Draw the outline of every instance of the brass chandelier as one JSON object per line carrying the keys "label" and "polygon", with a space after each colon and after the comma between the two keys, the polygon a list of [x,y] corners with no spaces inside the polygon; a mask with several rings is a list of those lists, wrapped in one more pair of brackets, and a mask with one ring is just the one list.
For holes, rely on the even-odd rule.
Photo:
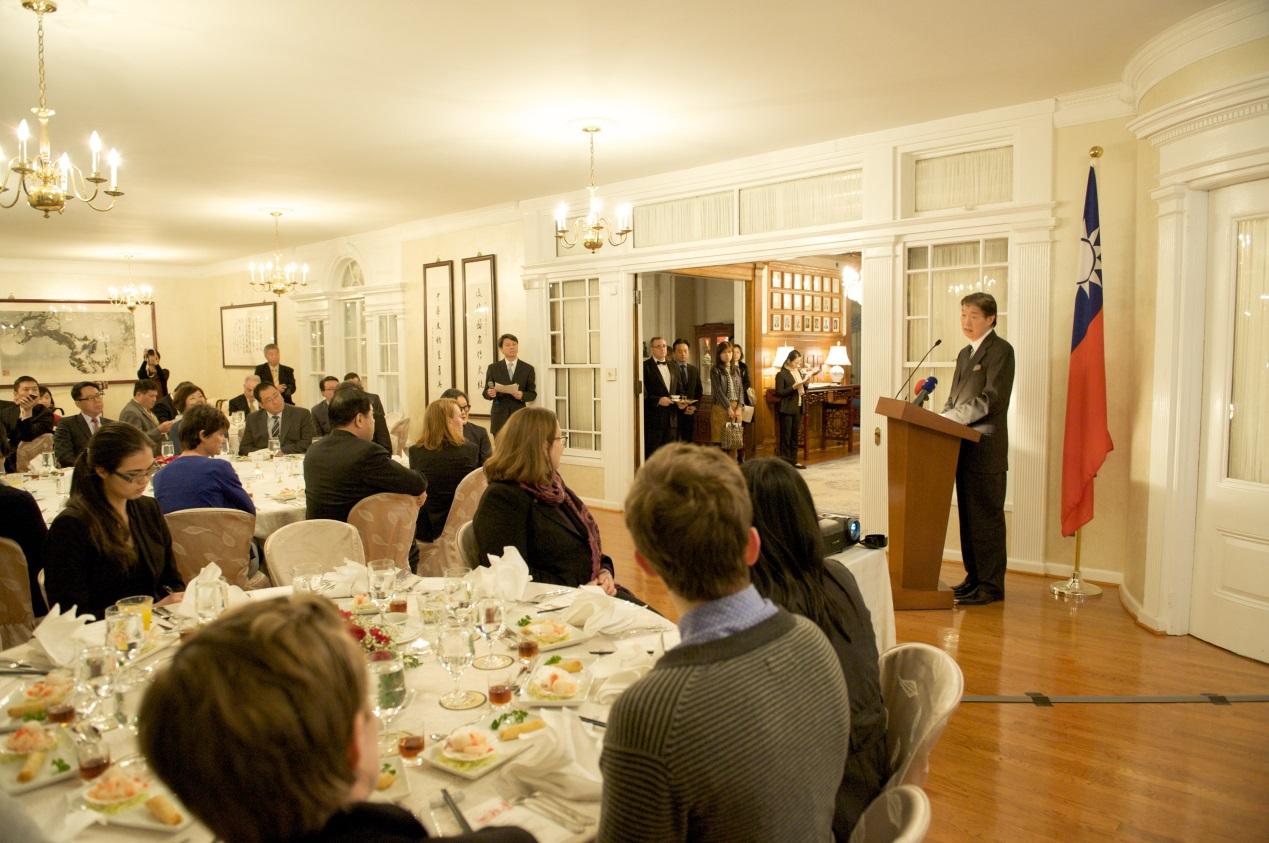
{"label": "brass chandelier", "polygon": [[132,267],[133,255],[129,254],[125,255],[128,265],[129,283],[121,289],[111,286],[108,290],[109,301],[113,305],[125,308],[130,313],[134,312],[137,307],[143,307],[152,304],[154,300],[154,292],[152,287],[146,284],[136,285],[133,281],[133,271]]}
{"label": "brass chandelier", "polygon": [[[0,190],[0,196],[10,190],[9,181],[14,174],[17,178],[12,199],[6,203],[0,199],[0,208],[13,208],[24,194],[30,206],[48,218],[52,212],[62,213],[68,201],[79,200],[95,211],[106,212],[114,207],[116,199],[124,194],[118,188],[119,153],[112,148],[105,157],[110,172],[108,179],[100,170],[102,143],[97,131],[93,131],[90,136],[91,172],[85,175],[81,169],[73,164],[65,151],[55,159],[51,147],[48,124],[55,111],[47,107],[43,15],[57,11],[56,0],[23,0],[22,5],[37,14],[39,106],[31,109],[39,124],[38,151],[34,158],[28,157],[28,144],[31,134],[27,121],[22,119],[17,128],[18,148],[16,157],[9,159]],[[109,198],[108,203],[94,204],[102,194]],[[109,187],[103,190],[101,186],[109,182]],[[0,151],[0,160],[6,159]]]}
{"label": "brass chandelier", "polygon": [[569,226],[567,202],[560,202],[555,211],[555,238],[570,250],[580,241],[582,245],[593,253],[602,247],[605,241],[614,246],[622,245],[632,231],[631,205],[627,204],[616,206],[616,225],[610,234],[608,221],[601,216],[602,201],[597,195],[595,180],[595,135],[600,131],[600,127],[588,126],[583,128],[589,139],[590,176],[588,185],[589,199],[588,213],[584,218],[575,220],[573,226]]}
{"label": "brass chandelier", "polygon": [[294,261],[284,263],[280,242],[279,220],[284,212],[276,210],[269,213],[274,219],[274,247],[272,260],[258,264],[254,262],[249,263],[250,284],[255,289],[281,297],[298,287],[306,287],[309,268],[307,264],[300,265]]}

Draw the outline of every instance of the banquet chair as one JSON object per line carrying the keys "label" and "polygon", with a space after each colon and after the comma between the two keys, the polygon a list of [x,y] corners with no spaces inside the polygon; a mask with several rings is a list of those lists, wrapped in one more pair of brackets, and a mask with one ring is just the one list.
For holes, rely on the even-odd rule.
{"label": "banquet chair", "polygon": [[23,643],[31,638],[35,625],[27,564],[23,551],[17,543],[9,539],[0,538],[0,649],[6,649]]}
{"label": "banquet chair", "polygon": [[45,433],[30,441],[19,443],[16,449],[15,462],[15,471],[20,472],[25,472],[29,470],[31,464],[40,454],[53,451],[53,433]]}
{"label": "banquet chair", "polygon": [[906,784],[881,792],[870,804],[860,817],[850,835],[848,843],[918,843],[926,837],[931,821],[931,808],[929,798],[919,786]]}
{"label": "banquet chair", "polygon": [[474,531],[474,521],[467,521],[459,530],[455,541],[456,555],[470,569],[475,569],[479,564],[479,550]]}
{"label": "banquet chair", "polygon": [[260,571],[248,576],[251,546],[256,520],[255,516],[235,509],[221,508],[194,508],[165,514],[165,519],[172,537],[173,554],[178,572],[187,586],[207,564],[216,563],[229,583],[247,590],[268,587],[270,583],[268,577]]}
{"label": "banquet chair", "polygon": [[361,500],[351,509],[347,522],[358,530],[363,546],[366,560],[389,558],[394,560],[398,568],[409,570],[409,552],[414,540],[419,504],[415,496],[397,493],[377,493]]}
{"label": "banquet chair", "polygon": [[888,790],[905,784],[922,785],[928,772],[929,756],[963,693],[963,675],[955,660],[944,651],[925,643],[906,643],[888,650],[880,658],[881,693],[888,713],[887,736],[891,754],[891,776],[884,788]]}
{"label": "banquet chair", "polygon": [[394,447],[393,453],[397,455],[404,454],[406,451],[409,428],[411,419],[406,416],[390,424],[390,437]]}
{"label": "banquet chair", "polygon": [[462,554],[457,552],[457,539],[460,528],[473,519],[488,482],[483,468],[477,468],[464,477],[456,487],[453,501],[441,533],[432,544],[421,545],[418,573],[423,576],[441,576],[446,568],[463,560]]}
{"label": "banquet chair", "polygon": [[347,560],[362,564],[366,562],[361,538],[355,527],[344,522],[327,519],[312,519],[289,524],[275,531],[265,542],[264,555],[274,586],[291,585],[295,567],[304,564],[318,565],[323,572],[335,570]]}

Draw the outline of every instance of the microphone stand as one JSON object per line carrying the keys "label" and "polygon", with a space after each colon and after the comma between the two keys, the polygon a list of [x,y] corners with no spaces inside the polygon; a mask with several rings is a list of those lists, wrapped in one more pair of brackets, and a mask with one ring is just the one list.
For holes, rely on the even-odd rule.
{"label": "microphone stand", "polygon": [[898,399],[904,392],[914,376],[916,372],[925,361],[935,348],[941,344],[942,341],[940,337],[934,343],[926,352],[900,388],[893,397]]}

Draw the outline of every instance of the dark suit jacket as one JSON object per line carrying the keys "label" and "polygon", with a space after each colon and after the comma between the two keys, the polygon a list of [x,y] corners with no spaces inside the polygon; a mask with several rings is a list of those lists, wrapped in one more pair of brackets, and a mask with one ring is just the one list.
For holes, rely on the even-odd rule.
{"label": "dark suit jacket", "polygon": [[37,576],[42,567],[42,549],[47,533],[44,518],[35,499],[29,492],[0,483],[0,511],[5,515],[0,521],[0,537],[12,540],[20,546],[26,558],[33,611],[38,618],[48,612],[39,590]]}
{"label": "dark suit jacket", "polygon": [[148,594],[158,599],[165,596],[164,588],[179,591],[183,589],[183,581],[175,567],[170,534],[158,503],[154,498],[143,496],[126,504],[133,543],[138,559],[126,571],[118,560],[99,552],[91,539],[86,521],[75,507],[70,506],[56,517],[49,529],[44,552],[47,593],[52,603],[58,603],[63,611],[77,604],[79,613],[91,613],[99,619],[104,618],[104,609],[123,597]]}
{"label": "dark suit jacket", "polygon": [[421,541],[432,542],[440,535],[452,505],[456,488],[460,481],[479,466],[477,446],[466,439],[463,445],[457,447],[445,441],[439,450],[428,450],[420,446],[412,446],[408,451],[410,466],[427,479],[428,497],[418,516],[416,527],[416,538]]}
{"label": "dark suit jacket", "polygon": [[[314,438],[318,435],[311,415],[308,410],[292,406],[284,406],[281,416],[279,436],[282,454],[306,453]],[[270,420],[268,412],[261,408],[247,417],[239,449],[240,455],[245,455],[253,451],[268,447]]]}
{"label": "dark suit jacket", "polygon": [[382,403],[378,395],[366,392],[366,396],[370,399],[375,426],[373,436],[373,440],[391,454],[394,452],[391,434],[386,421],[386,414]]}
{"label": "dark suit jacket", "polygon": [[1014,353],[1011,345],[992,330],[984,338],[971,360],[969,344],[959,353],[949,396],[943,410],[944,416],[980,431],[983,435],[978,444],[962,440],[958,468],[977,473],[1000,473],[1008,470],[1008,447],[1007,413],[1010,401],[1015,369]]}
{"label": "dark suit jacket", "polygon": [[[287,386],[287,390],[283,392],[284,401],[289,404],[294,404],[294,394],[296,390],[294,371],[291,367],[279,364],[279,379],[281,383]],[[264,383],[274,384],[268,362],[258,364],[253,373]]]}
{"label": "dark suit jacket", "polygon": [[[330,817],[322,829],[304,837],[302,843],[417,843],[430,837],[423,825],[408,811],[393,804],[359,802],[346,806]],[[534,843],[534,836],[516,826],[492,826],[468,833],[434,839],[458,843]],[[300,843],[293,840],[288,843]]]}
{"label": "dark suit jacket", "polygon": [[795,385],[795,379],[793,375],[788,369],[781,367],[777,373],[775,379],[774,394],[781,398],[777,411],[782,414],[796,415],[801,409],[800,397]]}
{"label": "dark suit jacket", "polygon": [[514,378],[508,375],[507,368],[505,360],[500,360],[490,365],[487,369],[485,383],[482,387],[482,393],[492,384],[516,384],[523,394],[523,400],[517,400],[510,394],[496,393],[491,410],[491,433],[496,435],[508,418],[515,412],[525,407],[527,403],[535,400],[537,396],[534,367],[522,360],[517,360]]}
{"label": "dark suit jacket", "polygon": [[[473,528],[480,555],[481,564],[487,564],[487,554],[502,555],[504,546],[515,546],[527,563],[535,582],[577,587],[590,581],[592,568],[589,544],[584,528],[570,517],[561,506],[553,506],[540,501],[513,481],[497,481],[488,485],[475,514]],[[614,563],[605,554],[600,565],[612,572]]]}
{"label": "dark suit jacket", "polygon": [[16,465],[16,448],[21,443],[31,441],[42,435],[54,432],[55,426],[54,413],[42,405],[36,405],[30,417],[26,419],[20,419],[21,411],[19,406],[16,402],[2,401],[0,405],[0,425],[7,443],[8,455],[5,459],[5,467],[7,471],[14,472]]}
{"label": "dark suit jacket", "polygon": [[[703,394],[703,389],[698,368],[690,363],[681,364],[671,358],[671,369],[675,379],[676,390],[679,395],[699,402]],[[694,432],[696,415],[687,413],[676,406],[675,410],[678,421],[680,439],[691,442],[691,434],[685,434],[685,430]],[[683,372],[684,366],[688,370],[685,378]],[[699,408],[699,404],[693,406]]]}
{"label": "dark suit jacket", "polygon": [[[92,435],[88,425],[82,414],[78,413],[64,418],[54,431],[54,451],[59,467],[72,467],[79,455],[87,445]],[[99,427],[116,422],[103,416],[99,420]]]}
{"label": "dark suit jacket", "polygon": [[645,438],[650,444],[654,442],[658,444],[668,439],[672,421],[675,417],[676,405],[659,406],[659,399],[678,393],[674,390],[678,382],[675,373],[676,366],[667,357],[666,364],[670,379],[670,387],[667,386],[659,371],[655,360],[651,356],[643,361],[643,396],[645,428]]}
{"label": "dark suit jacket", "polygon": [[156,403],[152,411],[160,422],[170,421],[175,419],[177,415],[172,397],[170,394],[161,397]]}
{"label": "dark suit jacket", "polygon": [[[246,416],[255,411],[249,405],[245,395],[240,394],[231,399],[228,404],[228,415],[237,412],[243,412]],[[259,405],[257,401],[255,409],[259,409]]]}
{"label": "dark suit jacket", "polygon": [[482,465],[492,454],[492,443],[489,433],[483,427],[467,421],[464,425],[464,437],[476,446],[478,455],[478,465]]}
{"label": "dark suit jacket", "polygon": [[329,404],[323,400],[312,407],[310,411],[319,436],[323,436],[327,435],[331,432],[331,428],[329,420]]}
{"label": "dark suit jacket", "polygon": [[306,488],[306,519],[322,518],[346,521],[349,512],[356,503],[368,496],[383,492],[418,495],[426,491],[427,481],[420,474],[395,462],[389,453],[375,443],[363,440],[341,428],[337,428],[309,448],[304,461],[304,473]]}

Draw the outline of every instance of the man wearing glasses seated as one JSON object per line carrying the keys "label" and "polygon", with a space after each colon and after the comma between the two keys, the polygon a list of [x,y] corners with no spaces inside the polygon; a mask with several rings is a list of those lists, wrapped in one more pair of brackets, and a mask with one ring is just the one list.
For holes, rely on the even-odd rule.
{"label": "man wearing glasses seated", "polygon": [[483,465],[485,461],[492,453],[492,442],[487,430],[479,425],[471,422],[469,418],[471,407],[469,399],[465,392],[455,388],[451,388],[444,391],[440,397],[454,399],[458,405],[464,423],[463,428],[463,437],[476,446],[478,454],[478,465]]}
{"label": "man wearing glasses seated", "polygon": [[65,417],[54,432],[54,451],[59,467],[71,467],[90,440],[103,426],[115,422],[103,416],[104,397],[99,385],[93,382],[79,382],[71,388],[71,397],[80,413]]}

